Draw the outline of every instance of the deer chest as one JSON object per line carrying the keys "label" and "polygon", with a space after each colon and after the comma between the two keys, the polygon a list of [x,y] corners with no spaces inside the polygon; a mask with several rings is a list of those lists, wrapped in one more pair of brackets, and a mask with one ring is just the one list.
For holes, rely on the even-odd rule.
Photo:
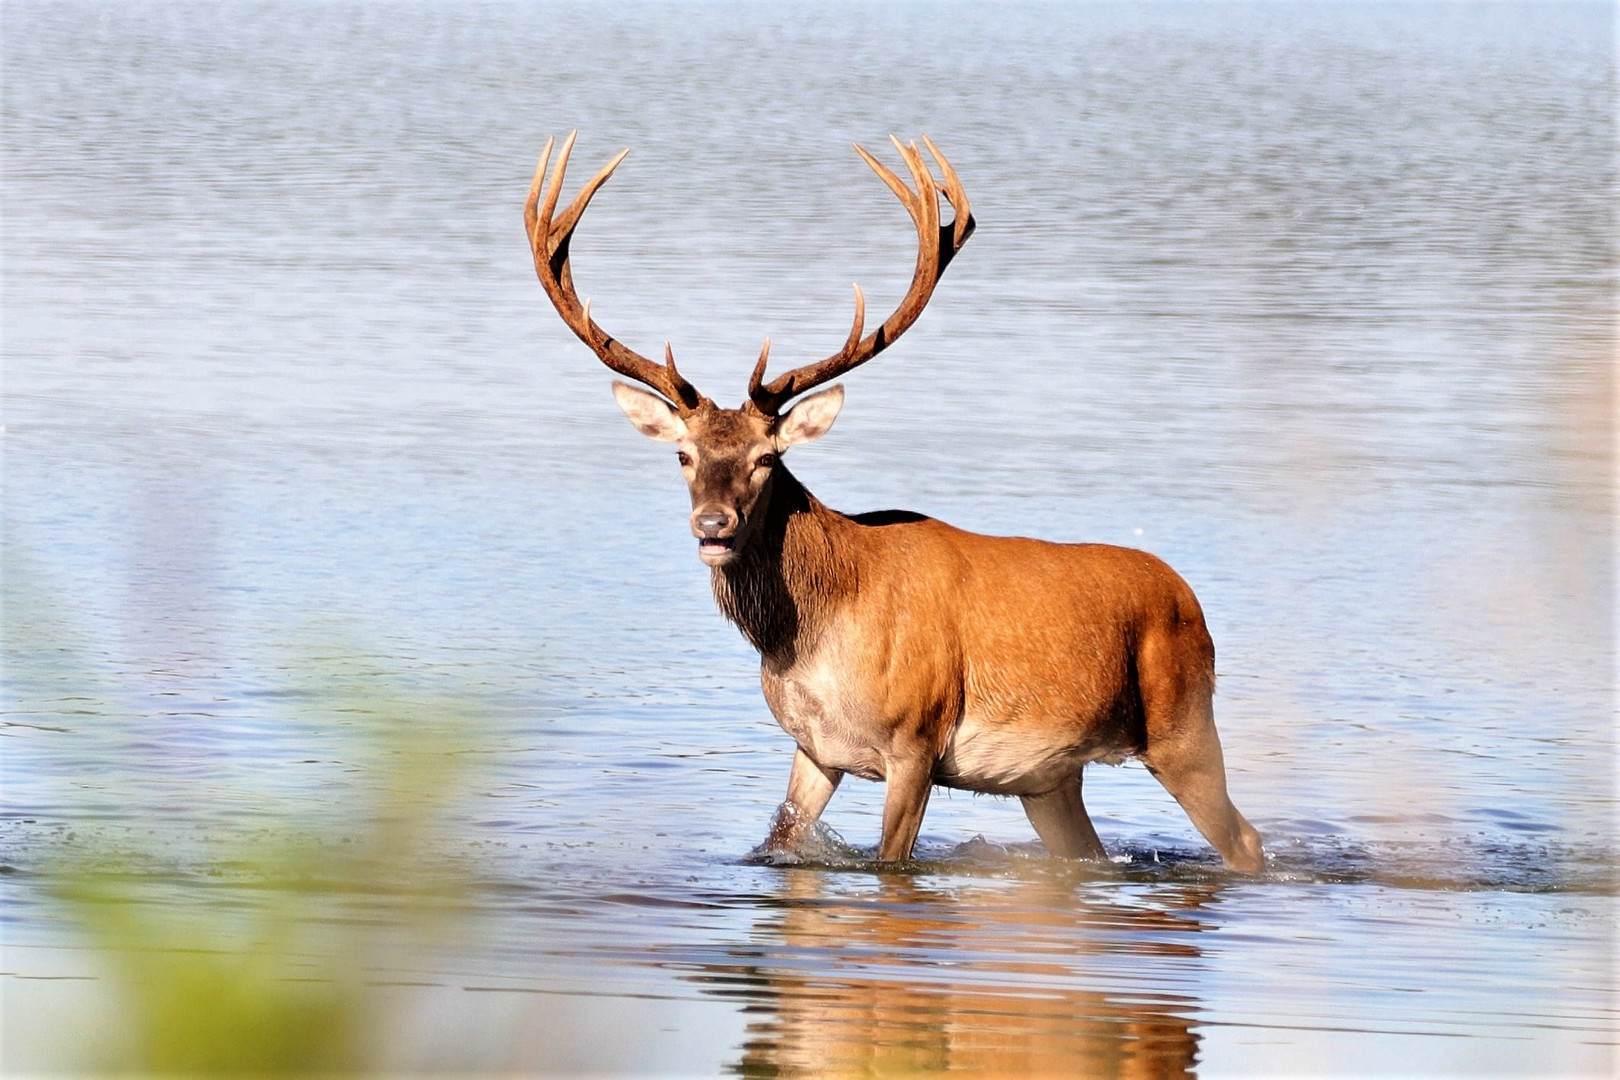
{"label": "deer chest", "polygon": [[762,669],[762,689],[767,702],[782,729],[819,765],[876,780],[884,778],[886,732],[876,710],[863,698],[847,670],[832,656],[822,656],[775,671],[768,662]]}

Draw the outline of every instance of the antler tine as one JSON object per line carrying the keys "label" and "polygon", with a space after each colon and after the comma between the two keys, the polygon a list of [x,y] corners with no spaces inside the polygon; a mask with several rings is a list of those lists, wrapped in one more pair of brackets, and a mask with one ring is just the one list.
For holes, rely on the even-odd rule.
{"label": "antler tine", "polygon": [[861,338],[864,327],[865,309],[864,295],[859,284],[855,282],[853,286],[855,297],[855,313],[851,331],[844,347],[844,352],[853,351],[857,346]]}
{"label": "antler tine", "polygon": [[768,361],[771,345],[770,339],[767,337],[764,341],[763,347],[750,377],[748,392],[751,400],[754,394],[760,389]]}
{"label": "antler tine", "polygon": [[[914,194],[904,182],[859,144],[855,143],[853,147],[862,158],[885,183],[908,210],[912,213]],[[890,137],[897,147],[901,145],[891,135]],[[902,157],[905,151],[901,148]]]}
{"label": "antler tine", "polygon": [[[842,350],[827,359],[789,371],[764,385],[763,380],[766,355],[762,354],[749,385],[750,405],[765,416],[776,416],[787,401],[864,363],[890,345],[915,322],[930,299],[942,273],[972,233],[974,224],[967,198],[953,167],[925,135],[922,140],[944,177],[936,181],[916,143],[902,144],[894,135],[889,136],[912,178],[910,186],[857,143],[854,148],[903,204],[917,229],[919,246],[912,284],[894,312],[872,333],[864,337],[864,296],[857,284],[855,325]],[[944,194],[955,212],[950,225],[940,225],[938,195]]]}
{"label": "antler tine", "polygon": [[[664,366],[671,382],[677,387],[684,387],[691,389],[690,384],[681,376],[676,367],[670,342],[666,341],[664,344],[665,362]],[[681,397],[672,398],[677,405],[684,406]],[[691,392],[695,395],[695,389]]]}
{"label": "antler tine", "polygon": [[[608,179],[628,154],[630,149],[626,148],[617,155],[590,180],[584,185],[571,204],[556,221],[553,227],[561,236],[571,234],[581,216],[596,192]],[[563,159],[559,158],[559,171],[563,164]]]}
{"label": "antler tine", "polygon": [[546,192],[545,199],[540,211],[541,220],[546,221],[549,230],[552,219],[552,215],[559,197],[567,166],[577,134],[577,130],[569,133],[559,151],[556,167],[552,172]]}
{"label": "antler tine", "polygon": [[[935,181],[915,142],[903,146],[892,134],[891,141],[899,149],[917,187],[918,195],[912,214],[918,232],[919,248],[913,286],[902,301],[902,305],[891,319],[902,316],[908,305],[915,304],[916,309],[906,321],[907,325],[916,318],[927,301],[941,269],[938,198]],[[918,291],[917,281],[931,281],[925,291]]]}
{"label": "antler tine", "polygon": [[566,324],[612,370],[647,385],[669,399],[684,414],[696,410],[706,399],[676,371],[669,346],[662,366],[625,347],[591,319],[589,301],[581,303],[573,285],[570,263],[570,243],[574,231],[596,191],[607,181],[629,151],[622,151],[591,179],[554,221],[554,215],[577,132],[572,132],[565,139],[547,184],[546,174],[555,139],[548,138],[539,161],[525,205],[525,221],[538,278],[547,295]]}
{"label": "antler tine", "polygon": [[954,212],[954,220],[952,224],[952,243],[949,255],[944,257],[947,262],[965,242],[972,233],[976,224],[965,192],[954,169],[946,157],[941,153],[928,136],[922,135],[923,142],[932,157],[939,166],[944,178],[940,188],[951,204]]}
{"label": "antler tine", "polygon": [[912,210],[912,215],[922,235],[930,236],[930,226],[937,228],[938,218],[938,200],[935,180],[920,152],[915,141],[904,145],[891,133],[890,140],[900,154],[909,171],[917,192],[916,197],[908,208]]}
{"label": "antler tine", "polygon": [[539,230],[540,217],[538,207],[542,187],[545,182],[547,169],[554,144],[554,138],[548,137],[537,165],[525,207],[525,223],[532,250],[540,249],[542,236]]}

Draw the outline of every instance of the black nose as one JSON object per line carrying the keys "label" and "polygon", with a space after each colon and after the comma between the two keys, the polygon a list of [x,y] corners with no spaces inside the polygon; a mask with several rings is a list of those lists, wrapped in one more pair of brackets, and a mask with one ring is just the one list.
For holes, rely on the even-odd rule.
{"label": "black nose", "polygon": [[723,513],[700,513],[694,515],[692,521],[694,529],[701,537],[717,537],[724,533],[730,524],[730,517]]}

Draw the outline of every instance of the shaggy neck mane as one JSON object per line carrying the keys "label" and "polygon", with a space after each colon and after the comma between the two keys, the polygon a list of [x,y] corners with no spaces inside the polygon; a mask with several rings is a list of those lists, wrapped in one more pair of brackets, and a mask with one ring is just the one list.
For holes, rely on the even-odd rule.
{"label": "shaggy neck mane", "polygon": [[778,466],[771,477],[763,519],[758,521],[733,562],[712,570],[711,581],[718,608],[763,655],[792,663],[797,644],[810,642],[839,600],[856,589],[856,568],[841,534],[854,523],[822,504],[783,466]]}

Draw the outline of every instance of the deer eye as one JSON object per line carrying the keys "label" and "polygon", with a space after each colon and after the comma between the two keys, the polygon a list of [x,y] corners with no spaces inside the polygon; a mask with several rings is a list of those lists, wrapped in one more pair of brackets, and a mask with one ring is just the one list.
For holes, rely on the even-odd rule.
{"label": "deer eye", "polygon": [[778,459],[776,454],[772,453],[767,453],[760,456],[755,465],[756,468],[771,468],[776,464]]}
{"label": "deer eye", "polygon": [[690,467],[692,463],[691,457],[683,451],[678,451],[676,456],[679,464],[682,468]]}

